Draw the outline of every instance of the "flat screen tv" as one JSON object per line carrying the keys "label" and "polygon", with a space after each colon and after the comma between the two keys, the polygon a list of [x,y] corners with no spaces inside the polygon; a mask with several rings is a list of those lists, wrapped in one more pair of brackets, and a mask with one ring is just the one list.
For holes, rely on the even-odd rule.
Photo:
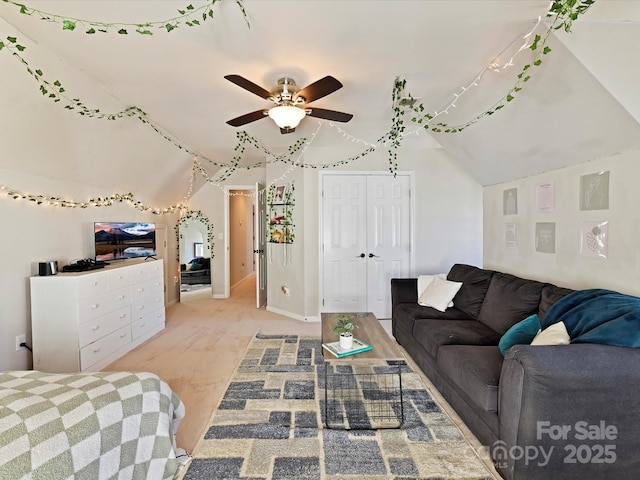
{"label": "flat screen tv", "polygon": [[156,227],[155,223],[132,222],[94,222],[95,256],[96,261],[103,261],[122,260],[143,257],[153,257],[156,253]]}

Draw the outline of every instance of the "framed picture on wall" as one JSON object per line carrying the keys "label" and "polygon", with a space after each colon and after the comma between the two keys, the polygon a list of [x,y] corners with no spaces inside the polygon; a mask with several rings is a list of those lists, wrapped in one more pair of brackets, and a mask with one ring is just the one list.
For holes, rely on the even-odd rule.
{"label": "framed picture on wall", "polygon": [[580,210],[596,210],[609,209],[609,171],[606,171],[597,173],[580,176]]}
{"label": "framed picture on wall", "polygon": [[503,190],[503,215],[513,215],[518,213],[517,198],[517,188],[511,188],[513,189]]}
{"label": "framed picture on wall", "polygon": [[285,197],[286,186],[284,185],[280,185],[275,187],[274,195],[274,199],[273,200],[274,204],[280,204],[284,203]]}
{"label": "framed picture on wall", "polygon": [[540,222],[535,224],[535,248],[536,252],[547,253],[555,253],[555,222]]}
{"label": "framed picture on wall", "polygon": [[580,252],[582,256],[593,257],[607,259],[608,242],[608,221],[583,221],[581,224],[581,243]]}

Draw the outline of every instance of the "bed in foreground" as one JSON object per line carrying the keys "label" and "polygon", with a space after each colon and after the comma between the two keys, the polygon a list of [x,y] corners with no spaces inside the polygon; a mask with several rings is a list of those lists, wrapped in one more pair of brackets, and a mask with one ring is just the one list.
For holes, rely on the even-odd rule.
{"label": "bed in foreground", "polygon": [[145,372],[103,372],[68,374],[51,374],[34,371],[10,371],[0,373],[0,479],[45,478],[54,479],[77,478],[106,479],[173,479],[183,461],[175,444],[175,433],[184,414],[184,404],[164,381],[154,374]]}

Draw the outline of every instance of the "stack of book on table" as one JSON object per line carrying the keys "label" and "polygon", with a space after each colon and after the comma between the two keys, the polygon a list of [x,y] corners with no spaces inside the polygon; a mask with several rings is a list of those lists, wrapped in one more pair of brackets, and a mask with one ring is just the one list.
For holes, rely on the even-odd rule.
{"label": "stack of book on table", "polygon": [[327,343],[322,344],[323,348],[339,358],[364,352],[374,349],[371,345],[369,345],[354,337],[353,340],[353,345],[351,349],[346,350],[340,347],[340,342],[338,341]]}

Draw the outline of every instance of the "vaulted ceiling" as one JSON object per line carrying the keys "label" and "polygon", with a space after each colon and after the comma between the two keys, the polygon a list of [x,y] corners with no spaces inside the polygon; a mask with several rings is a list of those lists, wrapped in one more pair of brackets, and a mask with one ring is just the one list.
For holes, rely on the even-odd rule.
{"label": "vaulted ceiling", "polygon": [[[213,17],[192,28],[183,23],[170,33],[157,28],[152,35],[110,33],[84,34],[88,26],[79,21],[74,31],[63,30],[60,22],[49,22],[23,14],[11,3],[0,2],[0,39],[13,36],[26,50],[18,52],[23,62],[5,47],[0,53],[3,88],[0,97],[0,168],[114,190],[142,191],[171,200],[186,195],[195,152],[210,175],[218,169],[209,161],[228,163],[237,155],[237,132],[245,130],[270,152],[279,155],[300,138],[313,138],[313,146],[340,146],[346,138],[373,143],[391,127],[393,86],[397,76],[406,80],[405,92],[419,98],[428,113],[439,113],[437,120],[454,126],[469,121],[493,108],[517,82],[517,74],[536,53],[527,48],[518,53],[528,32],[544,35],[550,24],[545,18],[548,0],[314,1],[244,0],[244,12],[231,0],[222,0],[213,5]],[[640,44],[640,2],[633,0],[597,0],[594,6],[574,24],[571,33],[555,30],[546,41],[552,52],[541,57],[542,65],[529,69],[531,77],[504,107],[492,115],[485,115],[460,133],[435,133],[407,120],[406,133],[398,154],[401,169],[403,149],[443,148],[482,185],[494,184],[640,147],[640,96],[637,88],[640,60],[630,47]],[[314,102],[313,106],[352,113],[354,118],[346,124],[323,122],[318,135],[319,120],[307,116],[293,134],[283,135],[268,117],[237,129],[226,124],[227,119],[270,106],[265,100],[224,79],[227,74],[238,74],[269,90],[283,76],[291,77],[302,87],[330,74],[342,82],[343,88]],[[25,5],[64,17],[116,23],[160,22],[177,16],[188,1],[158,0],[123,1],[33,0]],[[26,68],[42,70],[41,80],[61,82],[67,96],[103,112],[118,112],[134,105],[144,111],[153,128],[134,117],[110,120],[85,117],[40,93],[38,83]],[[265,151],[247,147],[241,162],[246,165],[265,160]],[[484,69],[493,62],[500,66],[499,72]],[[192,1],[194,9],[209,3]],[[504,67],[513,58],[513,67]]]}

